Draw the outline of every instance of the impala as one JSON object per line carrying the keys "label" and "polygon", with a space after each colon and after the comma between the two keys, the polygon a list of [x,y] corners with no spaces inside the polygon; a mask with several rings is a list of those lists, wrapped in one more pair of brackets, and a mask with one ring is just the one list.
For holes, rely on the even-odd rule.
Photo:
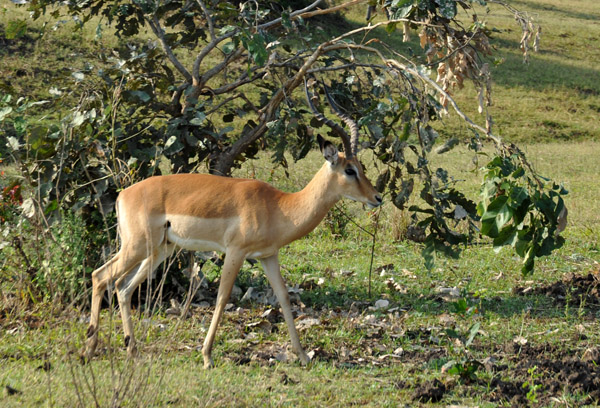
{"label": "impala", "polygon": [[319,145],[326,162],[304,189],[295,193],[286,193],[258,180],[230,178],[203,174],[181,174],[152,177],[131,186],[120,193],[116,203],[116,208],[121,246],[117,254],[105,264],[92,273],[93,288],[90,324],[88,328],[85,354],[89,359],[93,356],[98,340],[98,327],[101,301],[108,284],[115,281],[128,355],[133,355],[136,351],[130,305],[133,291],[177,248],[195,251],[223,251],[225,255],[214,314],[202,348],[205,369],[212,366],[211,352],[217,328],[241,266],[246,258],[258,258],[280,304],[289,332],[293,350],[304,365],[311,361],[301,346],[295,326],[286,284],[281,276],[278,255],[280,248],[306,235],[316,227],[335,203],[343,197],[363,203],[372,208],[381,205],[381,197],[366,177],[362,167],[356,157],[356,149],[359,135],[357,124],[337,109],[326,88],[326,96],[335,113],[349,126],[351,136],[338,124],[326,118],[315,108],[305,82],[305,91],[309,106],[320,121],[328,125],[342,138],[345,154],[339,152],[335,145],[318,136]]}

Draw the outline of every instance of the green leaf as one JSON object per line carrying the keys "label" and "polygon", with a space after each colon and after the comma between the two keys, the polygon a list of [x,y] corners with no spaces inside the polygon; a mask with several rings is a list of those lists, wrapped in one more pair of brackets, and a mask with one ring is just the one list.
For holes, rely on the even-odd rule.
{"label": "green leaf", "polygon": [[524,171],[523,167],[520,167],[512,173],[511,176],[516,179],[522,177],[525,173],[525,169]]}
{"label": "green leaf", "polygon": [[42,148],[46,138],[47,133],[47,128],[40,126],[36,126],[30,130],[29,135],[28,142],[34,150],[38,150]]}
{"label": "green leaf", "polygon": [[518,186],[514,186],[510,191],[510,196],[514,207],[518,207],[525,200],[529,198],[529,195],[526,189]]}
{"label": "green leaf", "polygon": [[517,235],[518,231],[516,226],[512,225],[507,225],[499,232],[498,236],[494,238],[493,242],[494,250],[497,252],[504,246],[508,245],[513,246],[517,243]]}
{"label": "green leaf", "polygon": [[235,47],[235,43],[232,41],[225,43],[222,47],[222,49],[223,53],[228,54],[229,54],[234,51]]}
{"label": "green leaf", "polygon": [[194,126],[201,126],[204,122],[206,118],[206,115],[202,112],[197,112],[195,117],[189,121],[189,125],[190,124]]}
{"label": "green leaf", "polygon": [[19,142],[17,138],[13,137],[8,137],[8,140],[7,147],[11,148],[14,151],[18,151],[21,146],[22,146]]}
{"label": "green leaf", "polygon": [[53,200],[51,201],[50,201],[44,210],[44,214],[48,215],[49,214],[54,211],[55,211],[59,208],[59,204],[57,200]]}
{"label": "green leaf", "polygon": [[147,103],[151,100],[151,96],[147,93],[145,91],[135,90],[128,90],[123,92],[123,97],[127,100],[137,103]]}
{"label": "green leaf", "polygon": [[7,115],[8,116],[13,110],[13,108],[9,106],[8,106],[1,109],[0,110],[0,121],[3,121]]}
{"label": "green leaf", "polygon": [[450,311],[457,314],[461,315],[465,315],[468,310],[468,306],[467,302],[465,298],[462,298],[450,304]]}
{"label": "green leaf", "polygon": [[535,256],[534,247],[532,244],[529,248],[523,261],[523,266],[521,270],[522,274],[525,275],[532,273],[535,263]]}
{"label": "green leaf", "polygon": [[180,151],[183,150],[184,146],[183,145],[177,136],[173,135],[165,142],[164,150],[165,154],[171,155]]}
{"label": "green leaf", "polygon": [[403,209],[410,196],[412,193],[414,186],[414,180],[412,178],[406,181],[402,180],[401,191],[394,197],[393,202],[396,207],[400,209]]}
{"label": "green leaf", "polygon": [[264,66],[268,58],[268,53],[264,36],[259,33],[250,35],[246,35],[242,37],[242,43],[249,53],[255,63],[259,66]]}
{"label": "green leaf", "polygon": [[480,327],[480,324],[481,323],[477,322],[473,324],[470,329],[469,336],[467,339],[465,343],[465,347],[469,347],[473,341],[478,332]]}
{"label": "green leaf", "polygon": [[27,24],[25,20],[14,20],[7,23],[5,30],[5,38],[9,40],[16,39],[22,37],[26,34],[27,28]]}
{"label": "green leaf", "polygon": [[453,375],[460,376],[463,371],[462,366],[461,364],[454,364],[451,368],[447,370],[447,373]]}
{"label": "green leaf", "polygon": [[517,240],[514,246],[515,250],[520,257],[524,257],[526,253],[531,246],[532,238],[533,240],[533,235],[532,228],[531,227],[518,231],[517,236]]}
{"label": "green leaf", "polygon": [[455,17],[457,13],[456,1],[454,0],[435,0],[436,2],[439,6],[439,11],[442,16],[448,19],[451,19]]}
{"label": "green leaf", "polygon": [[86,117],[85,113],[79,112],[81,111],[76,111],[71,122],[71,126],[76,127],[80,126],[85,121]]}
{"label": "green leaf", "polygon": [[502,228],[513,216],[513,209],[508,204],[508,197],[504,195],[498,197],[490,203],[481,218],[482,225],[481,228],[481,233],[494,238],[498,236],[499,232]]}
{"label": "green leaf", "polygon": [[414,4],[407,5],[405,6],[401,6],[402,4],[406,4],[412,2],[412,0],[407,0],[409,1],[404,1],[398,2],[398,8],[395,12],[394,14],[394,18],[397,19],[407,18],[412,13],[415,8]]}
{"label": "green leaf", "polygon": [[237,27],[232,25],[226,25],[219,30],[220,36],[226,35],[227,34],[233,31],[237,30]]}

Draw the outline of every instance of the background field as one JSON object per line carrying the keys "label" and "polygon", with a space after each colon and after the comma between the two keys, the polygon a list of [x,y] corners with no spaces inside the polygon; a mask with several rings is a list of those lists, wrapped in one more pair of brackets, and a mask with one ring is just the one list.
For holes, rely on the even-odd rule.
{"label": "background field", "polygon": [[[126,360],[118,310],[111,306],[102,312],[100,355],[89,364],[81,365],[78,354],[85,337],[87,310],[41,302],[27,311],[14,306],[14,288],[0,282],[0,381],[2,406],[204,406],[451,406],[595,406],[600,398],[599,340],[600,218],[600,139],[600,69],[596,66],[600,58],[600,9],[594,0],[513,1],[515,7],[532,11],[544,29],[540,53],[531,55],[530,65],[523,65],[517,35],[509,14],[489,17],[502,31],[495,34],[493,43],[504,62],[494,68],[494,118],[503,138],[518,142],[541,173],[564,184],[568,190],[569,226],[565,232],[566,246],[539,262],[533,276],[521,277],[519,259],[506,249],[496,254],[484,239],[464,249],[460,260],[439,259],[433,272],[424,268],[419,245],[403,240],[403,214],[388,203],[382,208],[374,247],[373,272],[369,275],[373,238],[353,223],[373,232],[377,215],[347,201],[339,205],[315,231],[281,251],[284,278],[299,293],[294,307],[303,345],[316,356],[309,369],[300,367],[288,350],[288,334],[280,315],[263,315],[272,308],[267,304],[233,300],[218,333],[214,351],[216,369],[203,371],[200,349],[213,309],[196,302],[186,320],[168,313],[168,299],[151,309],[141,297],[136,304],[140,357],[134,361]],[[94,32],[72,32],[68,22],[36,42],[41,21],[30,26],[27,36],[15,42],[0,38],[0,75],[34,99],[47,97],[48,83],[69,82],[71,71],[81,69],[97,47],[114,47],[120,44],[107,32],[101,41],[93,41]],[[238,170],[235,176],[260,178],[290,192],[306,184],[323,161],[315,151],[307,159],[290,165],[288,179],[282,169],[272,168],[268,154]],[[470,153],[463,147],[433,159],[451,170],[475,199],[481,175],[475,170],[486,162],[484,156],[467,168],[459,166]],[[268,286],[258,265],[245,264],[237,282],[243,294],[250,286],[268,298]],[[24,11],[0,0],[0,36],[7,21],[27,17]],[[205,289],[208,305],[213,301],[219,269],[207,262],[204,272],[212,283]],[[456,94],[457,100],[475,117],[475,92],[468,88]],[[440,130],[443,135],[467,136],[467,131],[452,116]],[[370,156],[361,157],[373,178],[377,172]],[[449,372],[447,362],[462,362],[463,371]],[[362,9],[348,15],[350,23],[362,17]],[[378,300],[389,300],[387,308],[374,308]],[[170,295],[180,303],[183,298],[183,292]]]}

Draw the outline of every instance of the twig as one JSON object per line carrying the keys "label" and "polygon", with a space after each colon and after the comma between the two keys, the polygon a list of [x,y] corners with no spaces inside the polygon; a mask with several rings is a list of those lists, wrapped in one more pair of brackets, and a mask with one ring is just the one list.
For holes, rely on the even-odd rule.
{"label": "twig", "polygon": [[371,251],[369,271],[368,290],[368,294],[369,300],[371,297],[372,274],[374,257],[374,253],[377,233],[379,223],[379,219],[381,211],[381,206],[377,210],[375,217],[375,221],[374,230],[372,234],[372,240]]}
{"label": "twig", "polygon": [[360,67],[365,68],[375,68],[385,70],[389,68],[385,65],[379,64],[374,64],[358,63],[352,62],[354,63],[348,63],[346,64],[329,66],[316,68],[311,69],[307,71],[307,74],[319,73],[320,72],[336,71],[342,69],[351,69]]}
{"label": "twig", "polygon": [[[243,72],[245,73],[235,82],[227,84],[215,89],[210,89],[209,87],[203,86],[202,89],[199,89],[199,95],[204,95],[209,94],[214,95],[218,95],[230,92],[235,89],[241,86],[252,82],[259,79],[263,78],[266,72],[260,72],[250,77],[247,74],[247,72]],[[258,67],[253,67],[250,71],[254,71],[258,69]]]}
{"label": "twig", "polygon": [[239,93],[237,94],[227,98],[209,111],[205,113],[207,117],[208,116],[218,110],[224,105],[238,98],[244,99],[249,105],[250,103],[251,108],[257,113],[259,112],[259,109],[255,107],[243,93]]}
{"label": "twig", "polygon": [[398,19],[385,21],[377,23],[373,25],[366,26],[355,29],[345,33],[333,39],[332,42],[337,42],[343,39],[359,33],[367,31],[368,32],[374,29],[383,25],[398,23],[403,22],[401,23],[407,22],[413,24],[426,26],[431,27],[435,27],[442,28],[442,26],[434,25],[429,23],[407,19],[403,18],[404,19]]}
{"label": "twig", "polygon": [[338,205],[335,205],[336,210],[340,212],[346,219],[357,227],[363,232],[367,234],[372,237],[371,253],[369,270],[368,291],[368,297],[371,298],[371,290],[372,272],[372,268],[374,260],[374,250],[376,241],[376,237],[379,223],[379,218],[381,211],[381,207],[379,207],[376,213],[374,232],[369,231],[365,228],[360,225],[351,217]]}
{"label": "twig", "polygon": [[191,250],[189,253],[190,257],[189,263],[190,275],[190,282],[186,299],[183,309],[180,316],[180,319],[184,319],[186,318],[192,301],[196,294],[198,290],[202,285],[202,280],[194,272],[194,254]]}

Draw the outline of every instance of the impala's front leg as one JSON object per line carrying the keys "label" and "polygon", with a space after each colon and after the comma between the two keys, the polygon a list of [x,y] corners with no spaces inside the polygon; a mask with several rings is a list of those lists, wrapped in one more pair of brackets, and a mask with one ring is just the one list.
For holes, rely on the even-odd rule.
{"label": "impala's front leg", "polygon": [[213,343],[219,323],[226,305],[230,297],[233,286],[244,259],[244,253],[232,250],[227,252],[225,258],[221,276],[214,314],[212,319],[211,324],[204,342],[202,351],[204,359],[204,369],[214,366],[211,356]]}
{"label": "impala's front leg", "polygon": [[295,325],[288,292],[287,287],[280,273],[280,266],[278,260],[278,255],[273,256],[261,260],[265,273],[281,306],[285,321],[288,327],[293,349],[303,364],[306,365],[310,362],[310,358],[305,352],[301,345]]}

